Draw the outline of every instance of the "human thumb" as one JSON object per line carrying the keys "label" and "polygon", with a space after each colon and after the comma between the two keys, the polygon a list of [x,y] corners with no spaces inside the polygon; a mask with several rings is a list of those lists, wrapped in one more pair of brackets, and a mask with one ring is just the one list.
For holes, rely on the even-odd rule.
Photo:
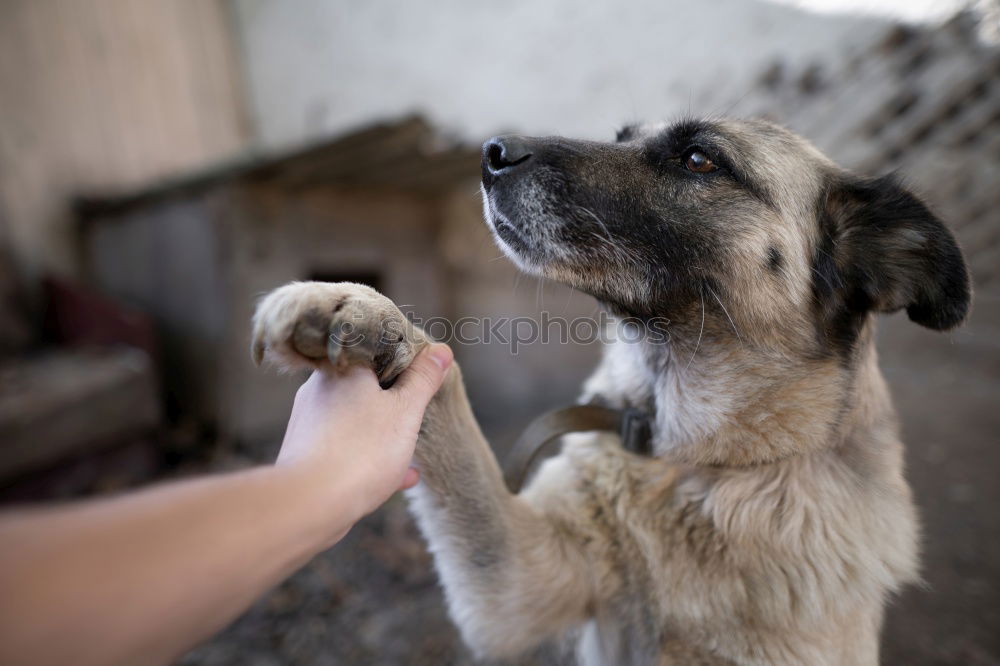
{"label": "human thumb", "polygon": [[447,372],[453,360],[453,353],[447,345],[439,343],[435,343],[423,349],[417,356],[411,364],[398,378],[390,390],[396,393],[404,400],[425,407],[441,385]]}

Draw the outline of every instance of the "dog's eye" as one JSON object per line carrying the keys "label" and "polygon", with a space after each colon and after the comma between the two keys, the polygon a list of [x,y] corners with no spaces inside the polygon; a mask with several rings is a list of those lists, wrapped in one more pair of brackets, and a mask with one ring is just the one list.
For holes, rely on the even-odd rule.
{"label": "dog's eye", "polygon": [[687,169],[696,173],[708,173],[714,171],[718,168],[706,154],[698,149],[692,149],[686,153],[684,163]]}

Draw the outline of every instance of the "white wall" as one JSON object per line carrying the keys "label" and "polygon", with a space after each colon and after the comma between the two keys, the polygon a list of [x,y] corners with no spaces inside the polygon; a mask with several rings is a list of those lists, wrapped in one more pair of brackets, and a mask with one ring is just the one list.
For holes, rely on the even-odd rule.
{"label": "white wall", "polygon": [[135,2],[131,0],[0,0],[0,247],[9,242],[21,267],[33,275],[47,270],[65,273],[74,271],[76,253],[68,199],[77,193],[125,189],[229,157],[243,149],[248,136],[244,116],[239,63],[235,62],[228,6],[224,0],[189,2]]}
{"label": "white wall", "polygon": [[250,99],[260,141],[268,147],[298,143],[355,125],[418,110],[445,127],[474,142],[502,130],[607,137],[624,121],[670,118],[685,113],[722,113],[764,67],[780,56],[797,63],[850,49],[886,24],[884,18],[816,14],[785,6],[748,0],[679,1],[657,0],[511,0],[489,3],[470,0],[401,1],[381,0],[233,0],[248,76]]}

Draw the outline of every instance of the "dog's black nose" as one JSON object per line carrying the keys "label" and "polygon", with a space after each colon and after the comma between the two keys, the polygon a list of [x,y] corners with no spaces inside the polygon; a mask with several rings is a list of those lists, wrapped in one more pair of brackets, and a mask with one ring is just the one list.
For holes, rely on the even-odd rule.
{"label": "dog's black nose", "polygon": [[484,185],[489,188],[497,176],[510,171],[528,162],[533,155],[529,144],[525,138],[514,135],[507,135],[493,138],[484,143],[482,153],[482,172]]}

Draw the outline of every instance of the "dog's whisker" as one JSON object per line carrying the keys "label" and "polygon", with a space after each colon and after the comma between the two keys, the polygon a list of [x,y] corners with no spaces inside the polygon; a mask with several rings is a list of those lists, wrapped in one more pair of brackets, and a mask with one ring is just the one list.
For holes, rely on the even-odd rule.
{"label": "dog's whisker", "polygon": [[627,254],[627,250],[619,248],[607,239],[593,231],[588,232],[598,243],[600,245],[608,250],[610,254],[606,259],[611,260],[616,260],[616,255],[621,251]]}
{"label": "dog's whisker", "polygon": [[702,314],[701,321],[701,326],[695,348],[690,359],[685,367],[685,372],[689,369],[700,347],[700,342],[701,342],[704,330],[705,316],[705,311],[703,289],[700,289],[701,303],[701,310]]}
{"label": "dog's whisker", "polygon": [[710,286],[705,285],[721,307],[741,344],[743,344],[743,339],[734,322],[730,314],[718,295]]}
{"label": "dog's whisker", "polygon": [[578,205],[577,208],[582,211],[588,214],[603,231],[606,237],[609,241],[611,239],[611,235],[605,223],[592,211],[588,208]]}
{"label": "dog's whisker", "polygon": [[[601,245],[605,246],[609,249],[614,253],[620,250],[619,248],[613,244],[610,240],[593,231],[589,231],[590,235],[598,241]],[[627,253],[629,250],[622,248],[621,251]]]}
{"label": "dog's whisker", "polygon": [[637,251],[629,247],[620,245],[613,242],[612,238],[602,236],[593,231],[589,231],[590,235],[608,248],[613,253],[611,258],[618,259],[620,255],[626,258],[638,263],[642,260]]}

